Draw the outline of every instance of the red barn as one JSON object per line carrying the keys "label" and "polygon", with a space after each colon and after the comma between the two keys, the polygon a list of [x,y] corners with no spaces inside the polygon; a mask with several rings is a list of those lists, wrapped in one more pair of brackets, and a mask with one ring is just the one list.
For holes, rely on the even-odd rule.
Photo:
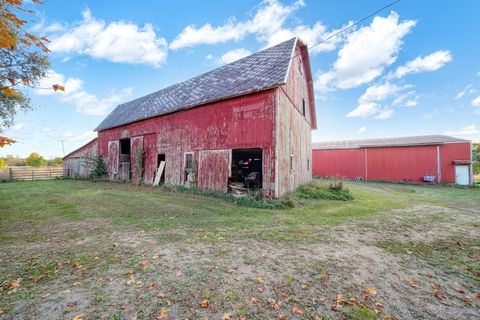
{"label": "red barn", "polygon": [[255,186],[260,188],[266,197],[278,197],[309,181],[312,177],[311,158],[311,130],[316,128],[316,121],[312,78],[307,47],[301,40],[295,38],[282,43],[206,73],[129,102],[117,106],[96,129],[98,133],[98,154],[106,159],[110,179],[142,180],[146,183],[152,183],[162,162],[166,165],[159,179],[169,185],[185,185],[216,190],[227,191],[229,186]]}
{"label": "red barn", "polygon": [[335,177],[353,179],[387,181],[433,182],[454,183],[464,185],[468,185],[473,183],[471,151],[471,141],[440,135],[430,135],[428,136],[418,136],[394,138],[339,141],[315,143],[313,145],[313,175],[321,177]]}

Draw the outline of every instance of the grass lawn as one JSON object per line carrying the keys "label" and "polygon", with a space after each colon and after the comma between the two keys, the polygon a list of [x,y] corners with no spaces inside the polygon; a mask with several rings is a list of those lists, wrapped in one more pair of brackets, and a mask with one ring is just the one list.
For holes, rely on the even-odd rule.
{"label": "grass lawn", "polygon": [[[379,183],[345,182],[355,200],[342,201],[302,199],[290,210],[272,210],[241,207],[224,200],[124,184],[68,180],[0,183],[0,319],[283,319],[361,319],[477,319],[480,315],[480,189]],[[328,180],[315,180],[315,184],[329,184]]]}

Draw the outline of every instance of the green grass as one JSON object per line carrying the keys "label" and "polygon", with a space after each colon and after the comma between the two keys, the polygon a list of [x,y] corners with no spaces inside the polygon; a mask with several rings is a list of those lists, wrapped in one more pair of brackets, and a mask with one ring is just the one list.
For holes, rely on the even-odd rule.
{"label": "green grass", "polygon": [[[187,234],[193,231],[191,241],[195,241],[205,238],[215,241],[219,238],[250,237],[271,240],[295,241],[316,236],[315,228],[319,226],[340,224],[352,219],[368,222],[368,217],[396,208],[404,208],[416,203],[433,202],[449,202],[449,200],[472,200],[479,195],[478,190],[462,189],[438,186],[403,186],[381,183],[344,183],[354,200],[348,201],[337,201],[307,197],[299,197],[297,206],[288,210],[264,209],[238,206],[228,201],[200,194],[172,192],[145,186],[137,186],[126,184],[72,180],[21,182],[0,184],[0,226],[3,230],[0,241],[10,241],[26,239],[33,241],[46,241],[34,234],[23,236],[9,227],[18,223],[39,224],[47,224],[60,220],[107,219],[116,225],[130,225],[145,229],[157,229],[165,231],[162,242],[187,240],[182,236],[177,235],[179,230],[185,230]],[[314,180],[307,192],[302,188],[297,194],[310,194],[329,186],[330,180]]]}
{"label": "green grass", "polygon": [[440,239],[429,242],[401,241],[395,240],[382,240],[373,242],[372,244],[386,250],[391,253],[412,255],[421,259],[431,266],[441,268],[448,273],[463,273],[468,278],[475,281],[480,282],[478,274],[478,270],[480,270],[480,239],[476,238],[460,237],[451,237],[446,239]]}

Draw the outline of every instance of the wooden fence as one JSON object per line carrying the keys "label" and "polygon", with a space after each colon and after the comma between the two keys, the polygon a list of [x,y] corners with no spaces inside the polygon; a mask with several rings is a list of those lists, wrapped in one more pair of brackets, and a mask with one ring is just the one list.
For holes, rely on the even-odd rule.
{"label": "wooden fence", "polygon": [[1,179],[5,181],[9,181],[48,180],[68,176],[68,169],[64,169],[63,167],[14,167],[16,168],[11,167],[11,168],[4,169],[1,175]]}

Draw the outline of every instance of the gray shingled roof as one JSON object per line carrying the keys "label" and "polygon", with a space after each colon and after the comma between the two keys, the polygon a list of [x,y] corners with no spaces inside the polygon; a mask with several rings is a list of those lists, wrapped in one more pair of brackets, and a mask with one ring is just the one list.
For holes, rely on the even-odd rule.
{"label": "gray shingled roof", "polygon": [[427,135],[423,136],[416,136],[375,139],[368,139],[348,140],[313,143],[313,150],[328,149],[345,149],[354,148],[377,147],[409,146],[422,145],[438,145],[446,143],[465,142],[471,142],[468,140],[441,135]]}
{"label": "gray shingled roof", "polygon": [[279,85],[284,84],[296,39],[296,37],[275,46],[256,53],[198,76],[126,103],[117,106],[100,124],[94,131],[99,131],[172,112],[230,97],[266,89]]}

